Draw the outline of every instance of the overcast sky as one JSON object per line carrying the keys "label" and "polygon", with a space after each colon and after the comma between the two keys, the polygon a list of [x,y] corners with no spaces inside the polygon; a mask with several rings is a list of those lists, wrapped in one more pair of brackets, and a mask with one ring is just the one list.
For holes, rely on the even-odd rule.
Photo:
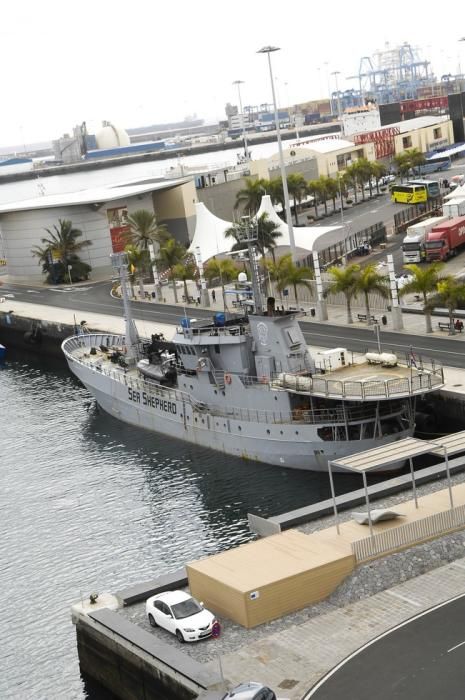
{"label": "overcast sky", "polygon": [[328,95],[328,80],[335,87],[333,71],[340,71],[338,88],[358,87],[358,81],[345,79],[358,73],[361,56],[372,56],[377,50],[407,42],[422,51],[422,58],[430,60],[435,73],[457,72],[461,62],[465,66],[465,42],[458,41],[465,26],[454,31],[453,18],[463,14],[459,0],[449,0],[443,12],[436,7],[404,1],[372,2],[359,1],[329,3],[307,0],[253,2],[249,0],[171,0],[80,0],[74,3],[69,0],[3,0],[0,11],[1,102],[0,121],[0,147],[57,138],[85,120],[93,132],[105,118],[125,128],[181,119],[194,113],[207,120],[224,119],[225,102],[237,103],[237,89],[231,82],[240,79],[243,105],[272,102],[266,56],[255,52],[264,45],[274,45],[283,49],[271,55],[279,102],[282,106]]}

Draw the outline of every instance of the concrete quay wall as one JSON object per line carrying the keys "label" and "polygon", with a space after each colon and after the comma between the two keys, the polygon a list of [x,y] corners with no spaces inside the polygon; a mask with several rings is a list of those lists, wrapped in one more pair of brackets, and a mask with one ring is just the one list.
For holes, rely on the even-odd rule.
{"label": "concrete quay wall", "polygon": [[87,615],[79,616],[76,625],[77,645],[81,670],[122,700],[159,700],[161,696],[167,700],[191,700],[208,690],[213,690],[221,685],[221,679],[211,674],[200,664],[181,652],[157,640],[153,635],[121,617],[115,612],[107,609],[103,609]]}
{"label": "concrete quay wall", "polygon": [[162,697],[167,700],[190,700],[201,696],[205,693],[218,693],[224,686],[224,680],[205,666],[118,613],[118,608],[140,602],[157,593],[185,587],[187,583],[186,572],[184,568],[153,580],[120,590],[114,596],[104,595],[94,611],[88,602],[76,603],[72,609],[72,618],[76,628],[77,645],[81,671],[122,700],[158,700]]}
{"label": "concrete quay wall", "polygon": [[32,352],[37,355],[65,359],[61,349],[61,344],[64,339],[75,334],[74,326],[67,323],[61,323],[53,321],[40,320],[25,316],[21,316],[5,311],[0,311],[0,342],[8,348],[16,348]]}

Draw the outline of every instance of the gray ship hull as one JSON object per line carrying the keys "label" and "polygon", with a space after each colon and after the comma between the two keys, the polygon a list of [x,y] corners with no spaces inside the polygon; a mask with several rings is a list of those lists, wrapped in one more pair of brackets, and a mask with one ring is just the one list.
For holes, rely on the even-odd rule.
{"label": "gray ship hull", "polygon": [[[100,407],[110,415],[129,424],[233,456],[288,468],[313,471],[328,471],[327,461],[369,449],[411,436],[414,430],[410,428],[382,438],[345,441],[324,441],[319,438],[316,426],[307,423],[279,424],[262,423],[251,420],[241,420],[212,414],[201,407],[197,408],[187,401],[178,398],[180,392],[170,392],[163,388],[157,389],[140,381],[136,390],[130,382],[125,383],[123,374],[116,374],[117,380],[106,374],[101,374],[85,365],[74,361],[67,355],[70,370],[77,376],[95,398]],[[395,471],[402,467],[401,463],[391,465],[388,471]]]}

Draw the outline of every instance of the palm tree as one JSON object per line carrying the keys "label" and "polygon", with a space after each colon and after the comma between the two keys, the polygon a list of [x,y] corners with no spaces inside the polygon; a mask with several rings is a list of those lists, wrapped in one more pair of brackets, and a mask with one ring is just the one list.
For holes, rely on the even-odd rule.
{"label": "palm tree", "polygon": [[304,266],[298,267],[293,263],[291,254],[284,255],[275,263],[267,262],[267,266],[270,273],[270,277],[275,280],[278,291],[282,292],[287,285],[292,285],[294,290],[295,300],[298,303],[298,295],[297,290],[298,286],[304,286],[311,290],[312,287],[309,280],[313,279],[314,274],[312,269]]}
{"label": "palm tree", "polygon": [[280,178],[274,178],[267,183],[268,190],[270,194],[271,200],[274,205],[280,205],[282,210],[281,214],[284,220],[286,220],[286,216],[284,196],[283,185],[282,179]]}
{"label": "palm tree", "polygon": [[402,182],[404,177],[407,175],[411,167],[411,161],[408,152],[404,151],[405,152],[395,155],[393,159],[395,163]]}
{"label": "palm tree", "polygon": [[389,298],[388,278],[381,275],[376,271],[376,267],[374,263],[372,263],[361,269],[357,276],[355,289],[357,293],[362,293],[365,299],[365,303],[367,320],[367,325],[372,325],[371,314],[369,304],[369,294],[373,292],[377,292],[384,298]]}
{"label": "palm tree", "polygon": [[329,268],[328,272],[332,278],[330,284],[326,289],[324,295],[326,297],[331,294],[343,293],[346,299],[347,317],[347,323],[352,325],[353,321],[351,306],[351,302],[356,293],[357,287],[357,281],[361,269],[359,264],[352,264],[345,268],[333,267]]}
{"label": "palm tree", "polygon": [[448,276],[437,282],[437,293],[433,298],[429,300],[427,305],[430,312],[435,308],[440,307],[444,307],[448,310],[449,320],[449,335],[455,335],[456,330],[454,324],[454,313],[461,301],[465,301],[465,284],[452,276]]}
{"label": "palm tree", "polygon": [[268,215],[265,211],[256,221],[258,238],[257,243],[257,247],[262,256],[265,256],[267,250],[269,251],[274,261],[275,257],[274,249],[277,244],[276,242],[282,235],[279,225],[270,220]]}
{"label": "palm tree", "polygon": [[[340,189],[340,185],[339,178],[328,177],[326,183],[327,189],[327,193],[330,199],[332,199],[333,205],[333,211],[336,212],[336,199],[339,195]],[[341,189],[342,192],[342,186]],[[341,204],[342,207],[342,201]]]}
{"label": "palm tree", "polygon": [[148,261],[146,252],[135,245],[130,244],[125,247],[125,252],[127,253],[128,257],[129,268],[131,276],[135,276],[137,278],[139,285],[139,293],[142,300],[145,295],[144,284],[143,282],[146,271]]}
{"label": "palm tree", "polygon": [[172,282],[175,303],[178,303],[178,299],[176,285],[176,279],[173,275],[173,270],[174,266],[182,262],[186,255],[186,250],[184,246],[177,242],[174,238],[169,238],[165,244],[160,247],[159,255],[163,267],[169,271]]}
{"label": "palm tree", "polygon": [[146,209],[141,209],[135,211],[127,217],[127,223],[129,227],[129,235],[130,243],[145,251],[148,251],[149,245],[154,242],[162,244],[170,237],[165,225],[158,225],[156,219],[155,214]]}
{"label": "palm tree", "polygon": [[432,263],[427,267],[420,266],[416,264],[410,264],[404,265],[404,269],[408,271],[413,276],[412,280],[406,283],[399,291],[400,297],[412,293],[422,295],[423,299],[423,311],[425,315],[426,330],[427,334],[432,332],[431,309],[428,305],[428,300],[427,295],[437,290],[438,283],[441,279],[440,272],[444,266],[443,263]]}
{"label": "palm tree", "polygon": [[45,229],[50,238],[41,238],[41,242],[46,246],[48,250],[54,253],[56,258],[60,259],[63,264],[67,265],[70,258],[80,252],[83,248],[92,244],[89,240],[80,241],[76,240],[83,235],[81,230],[74,228],[70,220],[63,220],[59,219],[59,228],[54,224],[53,230]]}
{"label": "palm tree", "polygon": [[379,183],[380,179],[387,175],[387,170],[386,166],[378,161],[370,162],[371,170],[371,175],[375,178],[377,194],[379,194]]}
{"label": "palm tree", "polygon": [[261,179],[245,178],[245,187],[238,191],[236,195],[235,209],[241,209],[249,213],[250,216],[254,216],[257,212],[260,206],[263,194],[266,192],[268,181]]}
{"label": "palm tree", "polygon": [[319,186],[319,192],[320,200],[323,202],[325,210],[325,215],[329,214],[328,213],[327,202],[329,194],[329,178],[323,175],[321,175],[318,180]]}
{"label": "palm tree", "polygon": [[292,173],[287,176],[287,180],[288,190],[294,201],[294,210],[295,222],[298,226],[298,208],[306,191],[306,181],[303,175],[299,173]]}
{"label": "palm tree", "polygon": [[182,262],[177,263],[171,268],[170,275],[175,283],[175,279],[182,280],[184,287],[184,295],[185,303],[189,303],[189,296],[187,284],[187,280],[194,280],[198,275],[197,266],[189,256]]}
{"label": "palm tree", "polygon": [[359,158],[352,166],[354,170],[356,175],[356,179],[361,186],[362,194],[362,198],[365,202],[365,185],[368,181],[370,189],[370,197],[372,193],[371,178],[371,164],[367,159],[363,158]]}
{"label": "palm tree", "polygon": [[358,174],[355,162],[346,168],[346,172],[345,172],[344,176],[347,182],[353,187],[354,195],[354,200],[356,204],[358,200],[357,188],[358,182]]}
{"label": "palm tree", "polygon": [[322,197],[322,188],[320,180],[311,180],[307,182],[307,189],[308,193],[312,195],[314,199],[313,205],[315,210],[315,216],[318,220],[318,205]]}
{"label": "palm tree", "polygon": [[420,149],[416,148],[412,148],[405,151],[405,154],[408,160],[410,167],[412,171],[418,170],[418,174],[421,174],[421,166],[425,164],[426,160],[425,156]]}
{"label": "palm tree", "polygon": [[58,283],[63,282],[70,269],[72,272],[71,281],[79,281],[87,278],[92,267],[81,260],[78,254],[83,248],[92,244],[90,240],[77,241],[83,234],[79,229],[74,228],[71,221],[59,219],[59,226],[54,225],[52,230],[44,229],[49,237],[40,238],[44,247],[36,246],[31,250],[32,255],[38,258],[44,273],[48,273],[47,282]]}
{"label": "palm tree", "polygon": [[237,278],[239,270],[233,261],[228,258],[221,259],[211,258],[205,267],[204,271],[206,279],[211,283],[215,279],[219,279],[221,285],[224,309],[226,307],[225,284],[231,282]]}

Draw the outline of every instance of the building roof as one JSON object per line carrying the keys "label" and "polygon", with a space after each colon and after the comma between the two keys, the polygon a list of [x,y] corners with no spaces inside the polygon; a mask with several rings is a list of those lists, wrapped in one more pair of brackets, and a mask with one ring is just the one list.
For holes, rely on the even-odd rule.
{"label": "building roof", "polygon": [[448,456],[465,451],[465,430],[429,441],[415,438],[407,438],[386,445],[332,460],[330,465],[356,472],[361,473],[383,468],[398,462],[403,462],[414,457],[429,453],[444,457],[446,448]]}
{"label": "building roof", "polygon": [[447,115],[425,115],[406,120],[405,120],[390,124],[386,128],[399,128],[400,133],[404,133],[433,126],[439,123],[443,123],[451,118]]}
{"label": "building roof", "polygon": [[172,188],[190,181],[190,178],[171,180],[163,180],[139,183],[122,183],[115,185],[93,188],[71,192],[39,196],[31,199],[8,203],[0,205],[0,214],[38,209],[51,208],[67,206],[75,206],[87,204],[95,204],[122,199],[153,191]]}
{"label": "building roof", "polygon": [[[196,247],[200,248],[202,260],[206,261],[216,255],[230,251],[235,241],[225,236],[225,231],[233,226],[233,222],[228,222],[217,217],[209,211],[203,203],[196,203],[196,229],[189,250],[194,253]],[[320,226],[298,227],[293,228],[295,243],[297,247],[307,252],[320,251],[344,239],[344,227],[339,226]],[[268,216],[269,220],[275,223],[281,231],[281,236],[277,241],[278,246],[289,246],[290,242],[289,235],[289,229],[286,223],[282,221],[274,209],[269,195],[264,195],[256,217],[260,217],[265,212]]]}
{"label": "building roof", "polygon": [[308,144],[302,144],[302,147],[308,148],[310,150],[322,154],[326,154],[348,148],[352,149],[356,148],[355,142],[344,139],[332,138],[330,139],[325,139],[314,141]]}

